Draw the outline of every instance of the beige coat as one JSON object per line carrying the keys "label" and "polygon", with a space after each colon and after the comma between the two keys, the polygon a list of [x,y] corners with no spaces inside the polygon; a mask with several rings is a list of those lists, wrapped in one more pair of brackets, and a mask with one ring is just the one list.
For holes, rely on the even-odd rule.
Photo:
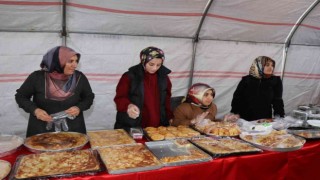
{"label": "beige coat", "polygon": [[204,110],[197,106],[193,105],[189,103],[181,103],[174,111],[174,118],[172,124],[173,126],[184,125],[190,125],[191,121],[199,115],[206,111],[209,111],[209,114],[205,117],[206,119],[215,120],[215,117],[217,113],[217,107],[213,102],[209,109]]}

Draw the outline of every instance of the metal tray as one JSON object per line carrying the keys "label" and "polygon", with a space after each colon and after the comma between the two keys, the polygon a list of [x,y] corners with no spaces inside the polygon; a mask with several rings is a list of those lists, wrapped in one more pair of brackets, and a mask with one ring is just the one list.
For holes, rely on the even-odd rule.
{"label": "metal tray", "polygon": [[[123,145],[118,145],[98,148],[97,150],[99,153],[100,157],[106,168],[109,174],[121,174],[152,170],[159,169],[163,167],[163,166],[153,153],[141,143],[135,143],[137,144]],[[152,165],[147,165],[145,164],[138,167],[134,165],[131,164],[134,164],[129,160],[136,159],[140,159],[137,161],[144,163],[145,163],[144,158],[145,156],[150,157],[154,160],[153,161]],[[127,165],[131,165],[130,167],[124,167],[112,169],[114,168],[110,167],[114,164],[112,163],[117,164],[119,163]],[[130,154],[131,151],[132,153],[132,148],[136,148],[141,150],[134,154]],[[107,159],[112,159],[114,158],[118,158],[113,161]],[[108,151],[110,152],[103,152],[105,151],[109,150]]]}
{"label": "metal tray", "polygon": [[[192,143],[198,147],[202,149],[209,154],[214,157],[223,157],[233,155],[242,155],[256,153],[262,152],[262,150],[242,140],[230,137],[218,137],[220,138],[214,137],[205,137],[203,138],[196,139],[191,140]],[[217,145],[218,147],[227,149],[230,152],[220,152],[220,153],[210,150],[210,147],[206,147],[209,146],[213,146]],[[250,148],[250,150],[243,149],[239,149],[236,147],[234,147],[235,143],[236,143],[240,146],[245,146],[246,148]],[[225,140],[229,140],[234,143],[234,144],[233,144],[229,146],[227,145],[223,142]]]}
{"label": "metal tray", "polygon": [[302,145],[298,146],[285,148],[273,147],[266,146],[253,142],[246,140],[242,134],[240,134],[240,138],[245,141],[252,144],[257,147],[264,150],[270,151],[285,152],[294,151],[302,148],[306,141],[305,139],[297,136],[294,137],[298,139],[301,141]]}
{"label": "metal tray", "polygon": [[[111,130],[104,130],[88,131],[87,134],[91,147],[91,148],[95,149],[101,147],[106,147],[115,145],[119,145],[136,144],[136,142],[128,133],[128,132],[123,129],[115,129]],[[125,137],[121,139],[123,139],[126,138],[124,142],[122,142],[120,141],[121,137]],[[92,134],[90,133],[99,133],[99,135],[95,136]]]}
{"label": "metal tray", "polygon": [[[97,152],[90,149],[85,149],[87,150],[79,150],[64,152],[47,152],[36,154],[22,155],[18,157],[14,165],[10,175],[9,178],[11,180],[18,180],[35,179],[44,180],[42,179],[56,178],[69,177],[85,175],[93,175],[97,173],[102,171],[101,164],[98,158]],[[37,159],[46,159],[45,155],[49,153],[49,154],[54,153],[52,154],[57,155],[61,153],[69,153],[78,152],[81,151],[88,151],[89,155],[93,160],[95,164],[95,166],[84,170],[78,169],[72,172],[47,172],[49,173],[43,175],[35,176],[30,175],[30,177],[21,178],[17,178],[16,176],[20,166],[24,158],[30,156],[36,156],[33,159],[39,158]],[[54,164],[53,166],[54,161],[50,161],[50,163],[43,163],[43,166],[41,166],[42,171],[43,170],[47,168],[49,167],[47,166],[52,166],[51,168],[53,169],[55,165]],[[79,160],[78,164],[79,163],[89,162],[88,161],[87,157],[83,157],[86,159],[81,159],[80,157],[75,160]],[[69,165],[65,165],[65,169],[71,168],[72,165],[67,164]],[[60,167],[63,165],[59,164],[55,164]],[[35,166],[37,165],[39,164],[35,164]]]}
{"label": "metal tray", "polygon": [[302,137],[306,139],[319,139],[320,137],[320,131],[319,127],[318,129],[310,129],[312,128],[304,129],[296,129],[298,128],[294,129],[289,129],[288,127],[287,131],[288,133],[293,134],[297,136]]}
{"label": "metal tray", "polygon": [[[206,162],[212,160],[212,157],[207,154],[192,144],[187,140],[179,139],[186,142],[187,143],[185,145],[179,146],[176,142],[180,140],[171,140],[152,142],[147,142],[145,143],[147,147],[151,150],[160,161],[162,163],[166,166],[176,166],[188,164],[192,164]],[[166,162],[162,161],[162,158],[169,158],[171,157],[182,157],[179,160],[171,162]],[[190,152],[193,151],[197,151],[198,154],[201,154],[202,158],[193,158]]]}
{"label": "metal tray", "polygon": [[[200,137],[201,135],[201,133],[194,129],[189,127],[185,127],[191,132],[193,132],[199,134],[197,135],[191,135],[179,136],[169,137],[169,138],[164,136],[164,138],[160,140],[156,140],[152,139],[149,133],[145,130],[143,130],[143,132],[145,136],[148,141],[161,141],[168,140],[183,139],[189,139],[197,137]],[[167,130],[168,133],[170,133],[173,131],[171,130]],[[157,134],[159,134],[158,132]]]}
{"label": "metal tray", "polygon": [[[39,134],[29,137],[25,140],[24,146],[30,151],[35,153],[48,152],[57,152],[66,151],[77,150],[81,149],[87,144],[89,140],[87,135],[85,134],[80,133],[76,132],[48,132],[50,133],[45,133]],[[85,139],[84,142],[78,145],[72,147],[68,147],[59,149],[52,149],[48,148],[48,149],[39,148],[31,147],[31,146],[27,144],[27,140],[35,136],[39,137],[40,136],[48,135],[50,136],[52,134],[57,134],[59,133],[63,133],[68,134],[79,135],[83,137]],[[53,142],[48,142],[51,143]]]}
{"label": "metal tray", "polygon": [[[9,155],[15,153],[18,148],[23,144],[24,140],[24,139],[18,136],[14,135],[0,135],[0,157],[8,156]],[[14,141],[14,144],[11,143]]]}

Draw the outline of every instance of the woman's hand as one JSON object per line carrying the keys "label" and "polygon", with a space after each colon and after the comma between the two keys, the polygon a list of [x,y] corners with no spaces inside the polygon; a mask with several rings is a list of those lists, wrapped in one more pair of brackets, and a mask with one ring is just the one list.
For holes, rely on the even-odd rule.
{"label": "woman's hand", "polygon": [[34,115],[35,115],[37,119],[48,122],[52,121],[52,117],[51,116],[47,114],[47,112],[39,108],[38,108],[34,111]]}
{"label": "woman's hand", "polygon": [[65,110],[66,113],[70,115],[75,117],[79,115],[80,114],[80,110],[77,106],[73,106],[69,108],[70,109]]}
{"label": "woman's hand", "polygon": [[135,105],[133,104],[129,104],[128,106],[127,113],[130,118],[135,119],[139,116],[140,112],[139,108]]}
{"label": "woman's hand", "polygon": [[209,113],[207,110],[206,112],[204,112],[196,117],[195,119],[191,120],[191,124],[196,124],[201,122]]}

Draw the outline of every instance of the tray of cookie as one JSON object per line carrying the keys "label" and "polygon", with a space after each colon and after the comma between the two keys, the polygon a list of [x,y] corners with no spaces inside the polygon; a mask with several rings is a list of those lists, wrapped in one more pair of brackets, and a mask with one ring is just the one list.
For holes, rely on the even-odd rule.
{"label": "tray of cookie", "polygon": [[35,153],[48,152],[56,152],[65,151],[76,150],[80,149],[87,144],[88,140],[88,138],[86,134],[84,134],[76,132],[47,132],[49,133],[36,134],[38,135],[31,136],[25,139],[24,146],[30,151]]}
{"label": "tray of cookie", "polygon": [[205,124],[197,125],[193,126],[194,129],[208,136],[212,136],[217,137],[215,136],[222,137],[231,137],[240,136],[238,135],[242,132],[241,131],[238,125],[234,122],[221,121],[215,122],[211,121]]}
{"label": "tray of cookie", "polygon": [[263,152],[262,151],[262,150],[242,140],[230,137],[205,137],[201,138],[195,138],[191,140],[192,143],[202,149],[209,154],[214,157],[221,157],[233,155],[240,155]]}
{"label": "tray of cookie", "polygon": [[42,179],[56,177],[71,177],[77,175],[93,175],[96,173],[101,171],[101,165],[98,158],[97,153],[89,149],[85,150],[78,150],[55,152],[46,152],[19,156],[16,161],[13,169],[10,175],[10,179],[16,180],[29,179]]}
{"label": "tray of cookie", "polygon": [[212,160],[212,157],[195,146],[186,139],[177,139],[173,140],[155,141],[145,143],[147,147],[151,150],[164,166],[176,166],[188,164],[193,164],[205,162]]}
{"label": "tray of cookie", "polygon": [[313,128],[297,127],[289,127],[287,130],[288,133],[293,134],[297,136],[304,137],[302,138],[309,139],[319,139],[320,137],[320,128]]}
{"label": "tray of cookie", "polygon": [[198,137],[202,135],[198,132],[187,126],[183,126],[181,125],[176,127],[175,126],[171,126],[165,127],[166,126],[152,127],[148,127],[144,128],[144,131],[147,139],[151,141],[168,140],[172,139],[189,138]]}
{"label": "tray of cookie", "polygon": [[140,143],[135,144],[125,145],[117,145],[97,148],[101,159],[105,166],[109,174],[120,174],[136,172],[142,171],[146,171],[163,168],[162,164],[150,150],[144,145]]}
{"label": "tray of cookie", "polygon": [[91,148],[95,149],[101,147],[117,145],[134,144],[136,143],[134,139],[123,129],[115,129],[113,130],[104,130],[88,131],[87,134],[89,138],[89,143],[90,141]]}
{"label": "tray of cookie", "polygon": [[269,151],[274,151],[283,152],[294,151],[302,148],[306,141],[305,139],[291,134],[289,134],[284,130],[278,131],[274,130],[267,134],[247,135],[249,134],[240,134],[240,138],[248,142],[261,149]]}

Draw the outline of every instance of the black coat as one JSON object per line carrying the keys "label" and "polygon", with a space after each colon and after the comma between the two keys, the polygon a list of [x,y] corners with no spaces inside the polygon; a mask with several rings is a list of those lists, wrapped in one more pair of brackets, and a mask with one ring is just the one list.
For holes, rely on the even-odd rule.
{"label": "black coat", "polygon": [[[144,74],[145,71],[142,65],[140,64],[131,67],[127,73],[130,80],[130,86],[129,97],[131,102],[139,107],[142,112],[143,107],[144,97],[144,88],[143,84]],[[160,95],[160,125],[165,126],[169,125],[169,121],[166,115],[165,104],[167,92],[167,75],[171,72],[169,69],[162,65],[157,72],[158,78],[158,83]],[[114,126],[115,129],[124,129],[128,131],[132,127],[141,127],[142,119],[141,114],[137,119],[133,119],[128,116],[127,112],[117,112],[115,125]]]}
{"label": "black coat", "polygon": [[54,128],[48,131],[46,128],[47,122],[42,121],[37,119],[35,115],[33,114],[36,108],[40,108],[44,110],[49,114],[51,114],[66,110],[73,106],[77,106],[80,110],[80,114],[73,120],[67,119],[67,123],[70,131],[78,132],[82,133],[86,133],[86,129],[83,115],[82,111],[89,109],[93,102],[94,94],[88,81],[85,75],[79,71],[81,77],[80,78],[76,88],[74,94],[65,100],[61,101],[51,100],[45,98],[45,71],[36,71],[29,75],[29,76],[17,91],[15,98],[17,103],[19,107],[23,109],[30,114],[26,137],[31,136],[36,134],[54,131]]}
{"label": "black coat", "polygon": [[270,78],[266,78],[258,79],[252,76],[248,75],[243,77],[238,85],[236,90],[234,93],[232,102],[231,106],[232,106],[231,112],[235,114],[239,114],[242,119],[249,120],[256,120],[266,118],[272,118],[272,110],[273,114],[282,117],[284,116],[284,106],[282,97],[283,89],[282,82],[279,76],[271,76]]}

